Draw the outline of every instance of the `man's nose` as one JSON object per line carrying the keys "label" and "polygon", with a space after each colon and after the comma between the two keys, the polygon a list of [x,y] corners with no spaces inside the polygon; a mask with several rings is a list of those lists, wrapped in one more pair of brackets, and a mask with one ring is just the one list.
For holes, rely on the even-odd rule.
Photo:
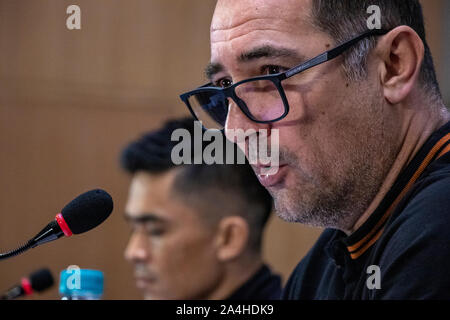
{"label": "man's nose", "polygon": [[248,118],[244,113],[234,101],[230,101],[228,113],[227,118],[224,129],[226,138],[234,143],[238,144],[239,148],[248,156],[248,151],[247,149],[249,140],[254,137],[258,137],[260,133],[264,132],[265,135],[270,136],[270,124],[263,124],[255,122]]}
{"label": "man's nose", "polygon": [[124,256],[127,261],[132,262],[146,261],[150,259],[150,245],[148,239],[144,233],[139,231],[135,231],[131,236],[128,243],[124,253]]}

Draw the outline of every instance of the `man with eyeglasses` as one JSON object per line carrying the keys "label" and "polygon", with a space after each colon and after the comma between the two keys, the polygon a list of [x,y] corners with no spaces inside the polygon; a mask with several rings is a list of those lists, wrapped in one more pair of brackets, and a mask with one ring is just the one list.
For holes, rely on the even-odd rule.
{"label": "man with eyeglasses", "polygon": [[[265,165],[257,163],[252,166],[261,182],[274,197],[277,214],[286,221],[302,223],[326,229],[316,243],[295,269],[282,295],[287,299],[450,299],[450,254],[450,115],[443,102],[437,82],[431,54],[426,41],[421,5],[415,0],[218,0],[211,26],[211,62],[205,70],[210,83],[180,96],[191,112],[206,127],[223,129],[227,135],[238,128],[248,133],[246,140],[264,128],[269,136],[276,129],[279,135],[279,167],[274,175],[261,174]],[[367,8],[377,4],[381,13],[381,29],[369,30]]]}

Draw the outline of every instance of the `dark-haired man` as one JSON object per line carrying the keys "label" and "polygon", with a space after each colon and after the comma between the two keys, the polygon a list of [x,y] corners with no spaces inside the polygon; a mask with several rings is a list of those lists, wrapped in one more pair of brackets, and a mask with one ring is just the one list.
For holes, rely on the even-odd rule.
{"label": "dark-haired man", "polygon": [[[450,299],[450,254],[450,115],[443,103],[426,39],[421,6],[417,0],[218,0],[211,26],[211,62],[205,71],[211,83],[181,96],[190,109],[205,124],[230,132],[240,129],[252,135],[262,129],[279,134],[280,166],[276,175],[259,175],[263,166],[253,166],[261,182],[272,193],[278,215],[286,220],[326,228],[316,244],[293,272],[284,293],[286,299]],[[372,29],[374,19],[381,21],[381,29]]]}
{"label": "dark-haired man", "polygon": [[[132,234],[124,255],[134,266],[137,285],[143,292],[146,299],[278,299],[281,293],[281,280],[262,262],[261,247],[263,230],[272,209],[272,198],[259,183],[249,164],[210,164],[188,164],[175,166],[172,160],[172,148],[179,143],[172,140],[172,133],[177,129],[188,130],[192,139],[189,144],[192,149],[191,160],[196,157],[194,142],[194,119],[186,119],[169,121],[165,126],[145,135],[125,148],[121,156],[121,164],[132,176],[125,216],[132,227]],[[205,148],[204,143],[198,150]],[[225,157],[226,145],[223,151]]]}

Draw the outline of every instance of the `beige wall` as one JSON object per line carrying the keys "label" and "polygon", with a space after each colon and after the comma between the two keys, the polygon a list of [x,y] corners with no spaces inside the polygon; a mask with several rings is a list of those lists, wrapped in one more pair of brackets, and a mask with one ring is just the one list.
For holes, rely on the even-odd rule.
{"label": "beige wall", "polygon": [[[178,94],[203,82],[202,70],[209,58],[209,28],[214,2],[202,0],[79,0],[75,2],[82,8],[82,30],[70,31],[65,28],[66,7],[74,1],[58,0],[0,0],[0,247],[4,250],[13,248],[36,233],[73,197],[91,188],[102,187],[111,193],[115,201],[115,212],[101,227],[88,233],[59,241],[34,249],[21,256],[0,262],[0,291],[7,288],[22,276],[40,266],[48,266],[55,274],[71,264],[104,270],[106,278],[106,299],[133,299],[141,297],[133,284],[130,267],[122,258],[129,231],[121,216],[128,185],[128,177],[118,168],[117,155],[123,146],[142,132],[157,127],[164,119],[188,113],[178,99]],[[319,230],[286,223],[273,217],[266,233],[264,254],[269,262],[286,277],[318,236]],[[429,24],[430,42],[439,59],[441,34],[439,14],[443,1],[427,0],[425,9]],[[39,297],[49,299],[58,298],[57,287]]]}

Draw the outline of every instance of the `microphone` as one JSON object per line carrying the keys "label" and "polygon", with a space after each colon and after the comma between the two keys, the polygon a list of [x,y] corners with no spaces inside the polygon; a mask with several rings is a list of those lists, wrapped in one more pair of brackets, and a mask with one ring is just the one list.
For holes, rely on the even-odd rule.
{"label": "microphone", "polygon": [[100,189],[96,189],[84,193],[75,198],[64,207],[61,212],[56,215],[55,219],[45,227],[34,237],[24,245],[16,249],[9,252],[0,254],[0,260],[8,258],[20,254],[29,249],[37,246],[57,239],[65,235],[69,237],[73,234],[79,234],[91,230],[100,224],[109,217],[113,209],[113,202],[111,196],[105,191]]}
{"label": "microphone", "polygon": [[31,273],[29,277],[25,277],[21,279],[21,283],[16,285],[4,293],[0,298],[0,300],[11,300],[26,295],[30,295],[36,292],[40,292],[45,290],[49,288],[54,284],[54,280],[51,273],[48,269],[44,268]]}

